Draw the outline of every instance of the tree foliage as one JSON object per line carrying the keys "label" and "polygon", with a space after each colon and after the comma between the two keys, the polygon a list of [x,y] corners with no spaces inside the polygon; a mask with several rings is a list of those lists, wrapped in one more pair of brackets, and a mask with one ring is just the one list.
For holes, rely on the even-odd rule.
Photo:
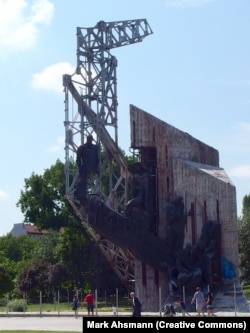
{"label": "tree foliage", "polygon": [[55,264],[59,260],[57,255],[58,249],[58,242],[60,237],[60,233],[50,229],[48,233],[44,234],[37,239],[36,241],[36,245],[33,251],[34,257],[41,260],[45,260],[51,264]]}
{"label": "tree foliage", "polygon": [[[24,180],[25,184],[17,204],[24,215],[25,221],[34,224],[40,229],[45,229],[49,232],[37,240],[24,236],[14,237],[10,234],[0,238],[0,290],[2,294],[13,290],[15,281],[20,291],[27,291],[37,293],[42,290],[49,297],[57,290],[63,288],[68,290],[79,289],[87,290],[94,289],[104,290],[111,294],[115,292],[116,288],[123,288],[123,286],[97,245],[92,239],[73,212],[65,197],[65,185],[64,164],[58,160],[55,164],[45,171],[43,175],[32,174],[29,178]],[[250,195],[243,198],[243,214],[239,221],[239,245],[241,281],[250,284]],[[107,168],[103,172],[102,189],[107,195],[109,191],[109,169]],[[129,165],[136,162],[136,157],[127,157],[122,153]],[[113,161],[112,170],[119,172],[119,165]],[[123,188],[118,189],[118,194],[122,195]]]}
{"label": "tree foliage", "polygon": [[50,169],[46,169],[43,175],[32,174],[30,178],[24,180],[25,182],[24,190],[21,191],[20,199],[17,203],[25,217],[25,222],[33,223],[35,225],[40,229],[52,229],[57,230],[71,223],[75,223],[75,219],[65,198],[65,187],[64,164],[58,160]]}
{"label": "tree foliage", "polygon": [[2,296],[6,293],[12,291],[14,287],[14,283],[15,269],[14,265],[12,261],[5,257],[2,251],[0,251],[0,296]]}
{"label": "tree foliage", "polygon": [[22,271],[29,261],[33,253],[36,244],[36,240],[31,238],[26,235],[21,235],[17,237],[12,236],[11,234],[7,234],[6,236],[0,237],[0,271],[1,269],[0,278],[0,293],[4,294],[8,292],[13,292],[15,285],[16,278],[21,271]]}
{"label": "tree foliage", "polygon": [[[99,288],[103,288],[110,293],[114,293],[114,288],[123,287],[120,281],[111,267],[107,262],[100,250],[80,221],[74,214],[71,207],[65,198],[65,183],[64,164],[58,160],[56,164],[45,170],[43,175],[32,174],[29,178],[25,179],[25,184],[24,188],[21,192],[20,198],[17,204],[20,208],[25,218],[25,222],[31,223],[40,229],[47,230],[47,233],[38,238],[32,240],[27,236],[23,236],[23,246],[21,247],[19,241],[20,238],[9,235],[3,240],[6,257],[21,263],[20,269],[16,269],[16,276],[17,286],[21,294],[24,292],[35,294],[41,291],[49,298],[52,297],[53,293],[59,288],[70,290],[81,289],[86,290]],[[104,178],[104,185],[108,183],[108,177]],[[9,251],[14,244],[14,251]]]}
{"label": "tree foliage", "polygon": [[86,278],[89,271],[91,271],[93,264],[91,260],[91,251],[93,241],[91,239],[86,233],[84,228],[80,233],[78,228],[70,227],[65,229],[59,240],[58,247],[58,254],[64,264],[67,265],[69,271],[72,287],[79,288],[83,288],[86,284]]}
{"label": "tree foliage", "polygon": [[4,237],[0,237],[0,251],[2,251],[5,257],[14,262],[19,263],[17,262],[22,262],[30,258],[30,254],[33,250],[34,249],[36,244],[36,240],[31,238],[26,235],[21,235],[17,237],[16,237],[9,233]]}
{"label": "tree foliage", "polygon": [[242,215],[240,219],[238,221],[239,243],[240,266],[240,278],[242,283],[246,284],[250,284],[250,195],[246,195],[243,199],[243,204]]}

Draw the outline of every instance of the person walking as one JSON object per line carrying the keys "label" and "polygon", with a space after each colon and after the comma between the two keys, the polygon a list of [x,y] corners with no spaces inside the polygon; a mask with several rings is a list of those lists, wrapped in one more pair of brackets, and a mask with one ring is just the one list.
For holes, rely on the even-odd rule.
{"label": "person walking", "polygon": [[86,304],[87,308],[88,315],[92,314],[91,315],[93,316],[94,315],[94,311],[95,301],[94,296],[91,291],[85,296],[84,300]]}
{"label": "person walking", "polygon": [[134,292],[130,292],[130,297],[132,298],[133,302],[133,308],[132,317],[141,317],[141,313],[142,305],[139,299],[135,294]]}
{"label": "person walking", "polygon": [[195,292],[191,301],[191,304],[194,304],[195,302],[196,306],[197,316],[200,317],[202,312],[204,317],[205,316],[203,308],[205,304],[205,298],[203,292],[202,292],[200,287],[197,287]]}
{"label": "person walking", "polygon": [[174,317],[176,314],[173,304],[166,304],[164,307],[164,315],[167,317]]}
{"label": "person walking", "polygon": [[72,309],[74,312],[76,320],[78,317],[78,313],[79,301],[77,297],[77,295],[74,295],[72,306]]}
{"label": "person walking", "polygon": [[112,307],[112,311],[114,316],[117,316],[118,314],[117,308],[115,304],[113,304]]}
{"label": "person walking", "polygon": [[179,298],[177,302],[177,305],[178,303],[181,309],[182,316],[188,315],[187,316],[191,317],[191,316],[187,311],[186,305],[183,299],[184,298]]}
{"label": "person walking", "polygon": [[205,303],[207,307],[207,314],[208,316],[212,316],[214,317],[216,316],[213,311],[213,304],[212,306],[213,300],[213,294],[210,290],[207,295],[207,299]]}

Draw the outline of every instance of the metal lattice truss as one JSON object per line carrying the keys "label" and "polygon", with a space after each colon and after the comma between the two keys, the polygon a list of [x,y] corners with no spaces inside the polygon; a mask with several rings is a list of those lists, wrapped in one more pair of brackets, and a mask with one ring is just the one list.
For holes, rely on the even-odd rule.
{"label": "metal lattice truss", "polygon": [[[117,61],[115,57],[110,54],[110,49],[135,43],[140,42],[147,36],[153,33],[150,27],[145,19],[111,22],[100,21],[94,28],[77,28],[77,69],[72,75],[67,74],[63,75],[63,82],[65,94],[65,165],[66,189],[66,198],[72,206],[76,214],[100,247],[105,256],[125,285],[133,279],[133,256],[129,251],[125,251],[117,247],[106,239],[102,239],[90,226],[75,197],[75,190],[78,177],[78,172],[75,161],[77,148],[84,143],[87,135],[92,134],[96,142],[101,148],[106,158],[102,161],[98,177],[91,186],[96,188],[89,189],[112,207],[124,207],[128,200],[128,196],[130,175],[127,164],[123,157],[118,146],[117,119],[117,83],[116,73]],[[105,193],[102,188],[102,174],[108,168],[109,172],[109,193]],[[119,191],[116,203],[112,202],[112,195],[115,191]],[[119,175],[113,171],[113,161],[119,166]]]}

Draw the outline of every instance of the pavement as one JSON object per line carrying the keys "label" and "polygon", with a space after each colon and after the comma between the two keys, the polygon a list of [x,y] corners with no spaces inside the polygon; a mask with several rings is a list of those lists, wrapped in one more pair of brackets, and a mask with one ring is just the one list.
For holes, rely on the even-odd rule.
{"label": "pavement", "polygon": [[[44,313],[35,312],[29,313],[12,313],[14,312],[5,313],[1,312],[0,315],[0,330],[10,330],[14,331],[23,330],[39,330],[47,332],[54,331],[61,331],[65,332],[70,331],[79,332],[83,332],[82,323],[82,317],[87,316],[86,312],[80,312],[78,318],[75,318],[73,312],[64,312],[60,313],[56,312]],[[246,313],[240,312],[226,312],[215,312],[217,317],[250,317],[250,312]],[[157,312],[142,312],[142,317],[160,317],[164,315]],[[116,317],[110,312],[98,312],[98,311],[94,314],[99,317]],[[131,317],[131,312],[121,312],[123,313],[118,313],[118,317]],[[177,312],[176,317],[181,317],[183,318],[181,314]],[[192,317],[196,317],[196,313],[190,313]]]}

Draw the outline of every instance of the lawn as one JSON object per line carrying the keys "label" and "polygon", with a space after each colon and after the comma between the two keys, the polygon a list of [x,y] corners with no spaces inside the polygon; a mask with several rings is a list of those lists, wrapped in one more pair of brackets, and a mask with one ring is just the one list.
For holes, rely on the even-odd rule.
{"label": "lawn", "polygon": [[[64,303],[59,303],[61,304],[53,303],[43,303],[40,307],[40,304],[28,304],[27,308],[25,312],[39,312],[41,311],[42,313],[59,311],[60,313],[63,312],[72,311],[71,304],[66,302]],[[123,312],[132,311],[132,301],[122,300],[118,305],[119,312]],[[98,302],[97,307],[98,305],[98,310],[102,312],[112,312],[112,303],[102,302]],[[81,312],[86,311],[86,305],[83,303],[79,308],[80,313]],[[0,305],[0,312],[2,312],[6,313],[6,307]]]}

